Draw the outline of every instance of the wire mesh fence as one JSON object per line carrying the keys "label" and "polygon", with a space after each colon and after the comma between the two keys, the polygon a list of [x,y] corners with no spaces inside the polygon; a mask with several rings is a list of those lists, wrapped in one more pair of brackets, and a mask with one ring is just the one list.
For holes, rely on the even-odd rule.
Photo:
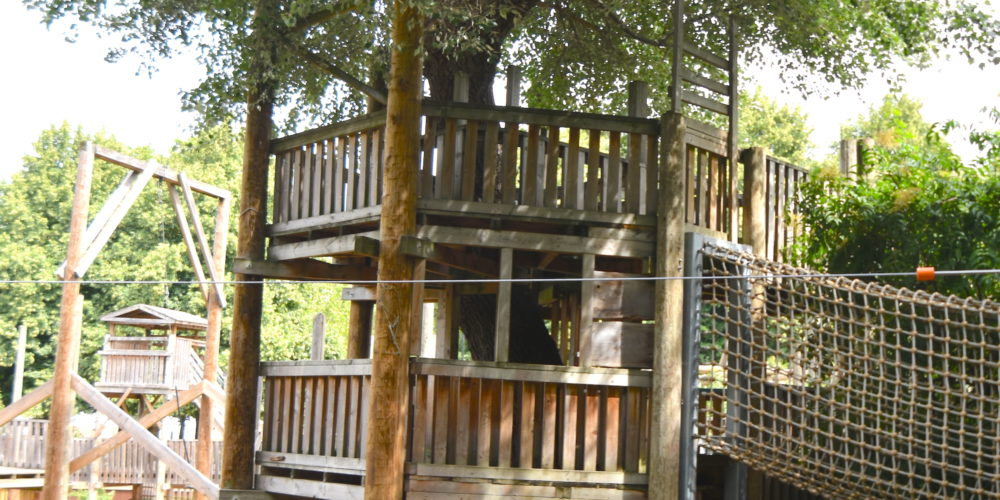
{"label": "wire mesh fence", "polygon": [[697,350],[697,387],[713,401],[698,407],[696,443],[811,492],[833,498],[1000,498],[1000,379],[1000,305],[996,303],[895,288],[883,284],[829,277],[757,278],[753,276],[807,274],[802,270],[757,258],[733,248],[706,244],[696,259],[703,275],[728,279],[704,279],[696,304],[695,328],[701,335]]}

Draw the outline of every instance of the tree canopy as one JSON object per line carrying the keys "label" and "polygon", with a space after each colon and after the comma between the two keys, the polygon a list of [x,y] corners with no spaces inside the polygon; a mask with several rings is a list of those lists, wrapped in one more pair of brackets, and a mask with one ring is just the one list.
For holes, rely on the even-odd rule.
{"label": "tree canopy", "polygon": [[[467,0],[413,0],[426,11],[425,71],[434,98],[450,98],[451,73],[461,70],[470,74],[473,102],[491,100],[490,86],[498,63],[513,62],[523,66],[531,86],[526,95],[530,105],[578,110],[619,112],[623,107],[625,82],[638,78],[652,83],[655,111],[666,110],[672,2],[645,0],[504,0],[484,3]],[[1000,62],[995,34],[1000,25],[975,2],[940,2],[929,0],[881,0],[845,3],[804,0],[736,0],[729,2],[687,1],[686,38],[725,54],[720,20],[732,13],[738,20],[743,57],[755,60],[772,53],[788,82],[806,91],[819,80],[855,87],[899,59],[918,64],[945,53],[956,53],[982,65]],[[386,71],[388,50],[386,2],[281,0],[278,19],[267,20],[279,45],[266,76],[277,80],[277,103],[285,107],[288,125],[300,120],[323,121],[357,112],[363,105],[358,83],[378,89]],[[216,0],[163,0],[152,9],[146,2],[123,0],[112,5],[98,0],[25,0],[26,5],[41,11],[47,24],[64,17],[93,24],[105,34],[122,39],[112,58],[131,52],[165,58],[186,47],[197,52],[209,73],[205,81],[186,95],[187,105],[215,118],[239,111],[247,85],[262,76],[249,71],[251,3]]]}

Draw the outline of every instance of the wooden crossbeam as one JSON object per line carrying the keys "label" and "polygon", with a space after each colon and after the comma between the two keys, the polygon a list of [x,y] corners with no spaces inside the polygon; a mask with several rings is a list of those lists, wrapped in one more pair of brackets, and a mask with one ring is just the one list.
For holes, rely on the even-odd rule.
{"label": "wooden crossbeam", "polygon": [[53,390],[54,381],[50,380],[45,383],[6,407],[0,410],[0,426],[4,425],[50,396]]}
{"label": "wooden crossbeam", "polygon": [[376,279],[376,269],[366,266],[332,264],[318,260],[306,258],[288,261],[255,260],[242,258],[236,258],[234,262],[233,273],[261,276],[269,278],[292,279],[338,280],[347,281],[368,281]]}
{"label": "wooden crossbeam", "polygon": [[193,488],[213,499],[218,499],[220,491],[219,487],[182,458],[140,424],[119,408],[110,400],[78,375],[74,374],[72,378],[72,386],[79,396],[92,405],[95,409],[108,416],[143,447],[188,481]]}
{"label": "wooden crossbeam", "polygon": [[219,305],[224,308],[225,302],[223,287],[220,279],[221,275],[220,271],[216,268],[215,261],[208,243],[193,194],[189,181],[184,173],[179,173],[178,178],[194,229],[198,244],[206,263],[213,285]]}
{"label": "wooden crossbeam", "polygon": [[[203,393],[203,385],[199,383],[180,393],[178,398],[169,401],[153,411],[141,417],[137,422],[144,428],[148,428],[174,412],[180,407],[190,403]],[[71,473],[78,471],[92,462],[108,453],[125,442],[130,438],[130,434],[123,429],[110,438],[99,443],[94,447],[71,461],[69,465]]]}

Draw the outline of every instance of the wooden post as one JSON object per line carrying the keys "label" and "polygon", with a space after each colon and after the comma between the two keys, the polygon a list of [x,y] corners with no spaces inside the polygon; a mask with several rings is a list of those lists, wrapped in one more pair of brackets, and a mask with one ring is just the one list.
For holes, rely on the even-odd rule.
{"label": "wooden post", "polygon": [[[679,280],[657,280],[655,291],[655,319],[656,323],[653,358],[653,377],[650,440],[649,482],[648,499],[653,500],[675,499],[682,493],[679,479],[682,402],[683,304],[683,282]],[[686,126],[684,117],[677,113],[667,113],[661,120],[660,173],[660,190],[656,218],[656,276],[667,277],[683,275],[684,227],[684,138]]]}
{"label": "wooden post", "polygon": [[[207,324],[204,360],[203,379],[216,384],[217,376],[221,326],[223,318],[223,299],[216,294],[222,287],[211,287],[207,304]],[[196,462],[198,471],[211,478],[212,464],[212,423],[215,416],[215,402],[209,396],[202,396],[198,424],[198,441],[196,449]],[[229,198],[219,199],[214,224],[213,244],[212,253],[213,265],[221,277],[225,277],[225,259],[228,237],[230,202]],[[199,493],[195,496],[201,500],[205,497]]]}
{"label": "wooden post", "polygon": [[841,175],[848,175],[857,163],[857,157],[858,147],[857,140],[853,139],[843,139],[840,143],[840,153],[839,157],[840,163],[840,171]]}
{"label": "wooden post", "polygon": [[506,72],[506,105],[509,107],[516,107],[520,106],[521,89],[522,79],[522,71],[520,67],[512,65],[508,65]]}
{"label": "wooden post", "polygon": [[94,162],[94,143],[86,142],[80,148],[70,223],[70,229],[66,263],[63,277],[64,282],[60,310],[60,324],[53,380],[53,391],[49,422],[45,443],[45,474],[46,482],[41,495],[46,500],[67,498],[69,489],[69,457],[71,445],[70,420],[75,399],[72,387],[72,378],[77,369],[79,353],[83,303],[78,276],[75,271],[83,252],[83,235],[87,222]]}
{"label": "wooden post", "polygon": [[369,300],[352,300],[350,307],[348,338],[348,347],[347,358],[352,359],[368,358],[370,353],[371,341],[371,329],[374,306],[374,302]]}
{"label": "wooden post", "polygon": [[500,256],[500,269],[499,278],[506,281],[499,282],[497,287],[495,333],[494,362],[509,362],[510,336],[511,298],[512,284],[509,280],[512,278],[513,260],[513,248],[502,248]]}
{"label": "wooden post", "polygon": [[765,194],[767,181],[766,174],[767,148],[755,147],[743,151],[743,157],[745,168],[744,175],[743,242],[751,246],[755,254],[762,257],[768,257],[767,252],[768,243],[766,235],[766,219],[767,215]]}
{"label": "wooden post", "polygon": [[[273,102],[276,82],[270,77],[277,44],[274,27],[280,23],[277,0],[256,0],[252,24],[249,77],[251,81],[248,95],[240,205],[237,257],[252,260],[262,260],[264,255],[269,149],[272,127]],[[235,280],[242,282],[234,286],[234,293],[230,359],[227,387],[221,486],[227,489],[252,489],[254,476],[254,449],[257,419],[247,417],[257,415],[259,353],[263,285],[244,282],[262,280],[259,275],[235,274]]]}
{"label": "wooden post", "polygon": [[325,315],[321,313],[317,313],[313,319],[312,339],[310,353],[310,360],[319,361],[325,359],[325,332],[326,320]]}
{"label": "wooden post", "polygon": [[684,20],[684,0],[674,0],[673,11],[673,37],[670,96],[672,109],[672,113],[683,114],[683,104],[681,98],[683,83],[681,77],[681,73],[683,66]]}
{"label": "wooden post", "polygon": [[739,133],[738,129],[739,117],[739,98],[738,79],[739,37],[735,16],[731,14],[729,18],[729,110],[728,147],[729,181],[728,185],[729,191],[729,235],[730,241],[737,242],[739,234],[738,225],[738,192],[736,180],[739,172],[739,151],[738,144]]}
{"label": "wooden post", "polygon": [[[595,275],[595,266],[596,258],[595,254],[582,254],[581,276],[585,281],[581,281],[580,310],[580,325],[578,329],[578,339],[580,366],[589,366],[592,352],[594,325],[593,318],[595,283],[592,279]],[[568,364],[573,366],[578,353],[574,353]]]}
{"label": "wooden post", "polygon": [[442,359],[455,359],[457,354],[459,310],[458,301],[460,297],[455,284],[446,284],[442,296],[437,306],[437,330],[435,342],[435,357]]}
{"label": "wooden post", "polygon": [[15,361],[15,370],[11,403],[20,399],[22,395],[23,387],[24,363],[26,344],[26,327],[23,323],[18,326],[18,340]]}
{"label": "wooden post", "polygon": [[368,411],[367,422],[365,496],[366,500],[400,500],[403,496],[407,413],[409,381],[408,377],[410,333],[413,323],[413,284],[384,282],[413,279],[414,262],[400,251],[403,236],[413,234],[416,229],[416,168],[419,153],[420,87],[422,63],[420,48],[423,22],[417,8],[409,2],[395,2],[392,6],[392,37],[391,70],[388,95],[384,161],[384,190],[380,231],[380,248],[378,268],[377,307],[371,381],[371,401],[378,401],[379,411]]}

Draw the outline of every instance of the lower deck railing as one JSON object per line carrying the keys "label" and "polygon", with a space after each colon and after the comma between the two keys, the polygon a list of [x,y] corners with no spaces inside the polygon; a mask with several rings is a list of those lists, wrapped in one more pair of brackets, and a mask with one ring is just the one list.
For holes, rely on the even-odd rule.
{"label": "lower deck railing", "polygon": [[[646,482],[651,377],[649,371],[420,359],[411,363],[410,404],[408,431],[408,473],[412,476],[444,480],[495,480],[526,484],[561,484],[577,486],[630,487],[644,489]],[[286,484],[290,480],[359,483],[364,469],[364,443],[367,414],[371,409],[369,386],[371,364],[366,360],[264,363],[262,374],[265,378],[263,442],[258,457],[263,485]]]}

